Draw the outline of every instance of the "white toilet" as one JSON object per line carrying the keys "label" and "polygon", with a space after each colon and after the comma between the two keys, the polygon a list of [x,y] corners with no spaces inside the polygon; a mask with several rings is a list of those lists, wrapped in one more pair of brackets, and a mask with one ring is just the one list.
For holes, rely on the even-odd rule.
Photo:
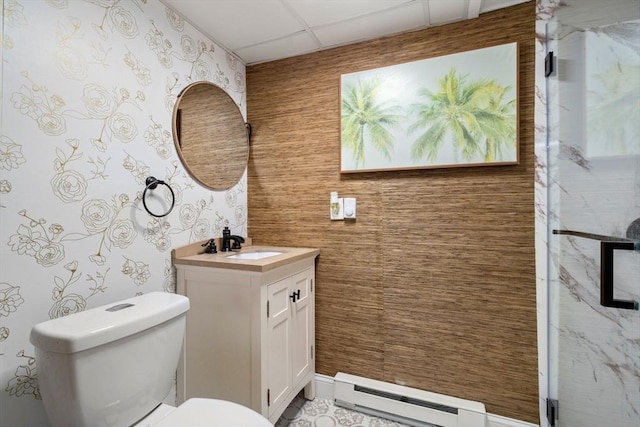
{"label": "white toilet", "polygon": [[53,427],[89,426],[94,427],[108,426],[113,427],[137,426],[142,427],[274,427],[267,419],[253,410],[231,402],[212,399],[189,399],[177,408],[162,403],[171,389],[182,346],[186,314],[189,308],[189,300],[185,296],[161,292],[155,292],[38,324],[31,330],[30,341],[35,347],[36,360],[40,391],[48,418]]}

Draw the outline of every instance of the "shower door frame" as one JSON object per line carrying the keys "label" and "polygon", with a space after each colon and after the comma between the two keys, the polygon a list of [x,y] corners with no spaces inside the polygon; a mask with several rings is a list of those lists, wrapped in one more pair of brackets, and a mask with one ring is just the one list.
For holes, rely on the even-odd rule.
{"label": "shower door frame", "polygon": [[[541,427],[549,427],[553,425],[549,420],[555,417],[559,405],[552,399],[557,397],[559,389],[558,362],[559,331],[553,328],[559,316],[557,304],[553,303],[549,288],[557,283],[552,247],[560,247],[559,243],[553,239],[568,239],[552,233],[552,228],[559,222],[555,211],[557,183],[551,181],[555,177],[549,172],[556,166],[558,147],[553,145],[555,138],[549,134],[559,127],[558,118],[559,114],[548,114],[548,108],[557,108],[559,91],[557,78],[547,78],[546,73],[557,73],[557,63],[548,53],[559,51],[555,37],[548,37],[557,31],[554,13],[560,6],[559,0],[537,0],[536,35],[536,89],[535,140],[536,172],[535,191],[536,225],[536,265],[537,287],[538,338],[539,374],[539,401],[540,423]],[[562,402],[560,402],[560,413],[562,413]],[[601,250],[605,251],[604,243]],[[614,252],[610,245],[611,254]],[[608,236],[595,236],[603,238]],[[559,426],[563,427],[560,421]]]}

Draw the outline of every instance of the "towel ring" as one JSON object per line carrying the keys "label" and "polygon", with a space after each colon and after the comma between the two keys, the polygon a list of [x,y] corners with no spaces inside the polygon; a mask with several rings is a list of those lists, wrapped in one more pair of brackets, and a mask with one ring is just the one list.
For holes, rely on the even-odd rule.
{"label": "towel ring", "polygon": [[[155,177],[150,176],[145,179],[146,187],[143,193],[142,198],[143,205],[146,211],[151,215],[158,218],[166,216],[171,212],[175,205],[175,195],[173,190],[170,185],[165,182],[161,180],[156,179]],[[169,190],[171,194],[171,205],[167,212],[163,214],[156,214],[150,211],[146,204],[146,196],[147,190],[152,190],[156,189],[158,185],[162,185],[166,186]]]}

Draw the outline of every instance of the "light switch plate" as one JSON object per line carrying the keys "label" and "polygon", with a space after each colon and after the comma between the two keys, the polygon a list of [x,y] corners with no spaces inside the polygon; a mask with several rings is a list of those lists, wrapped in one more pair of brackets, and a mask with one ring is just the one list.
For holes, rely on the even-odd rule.
{"label": "light switch plate", "polygon": [[343,208],[344,212],[344,218],[347,219],[355,219],[356,217],[356,199],[354,198],[344,198]]}

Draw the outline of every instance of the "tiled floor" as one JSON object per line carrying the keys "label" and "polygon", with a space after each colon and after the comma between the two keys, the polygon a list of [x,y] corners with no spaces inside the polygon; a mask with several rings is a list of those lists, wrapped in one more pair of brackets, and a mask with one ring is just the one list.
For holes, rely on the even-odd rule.
{"label": "tiled floor", "polygon": [[308,401],[298,395],[285,411],[274,427],[409,427],[404,424],[364,414],[335,406],[332,400],[317,398],[312,401]]}

